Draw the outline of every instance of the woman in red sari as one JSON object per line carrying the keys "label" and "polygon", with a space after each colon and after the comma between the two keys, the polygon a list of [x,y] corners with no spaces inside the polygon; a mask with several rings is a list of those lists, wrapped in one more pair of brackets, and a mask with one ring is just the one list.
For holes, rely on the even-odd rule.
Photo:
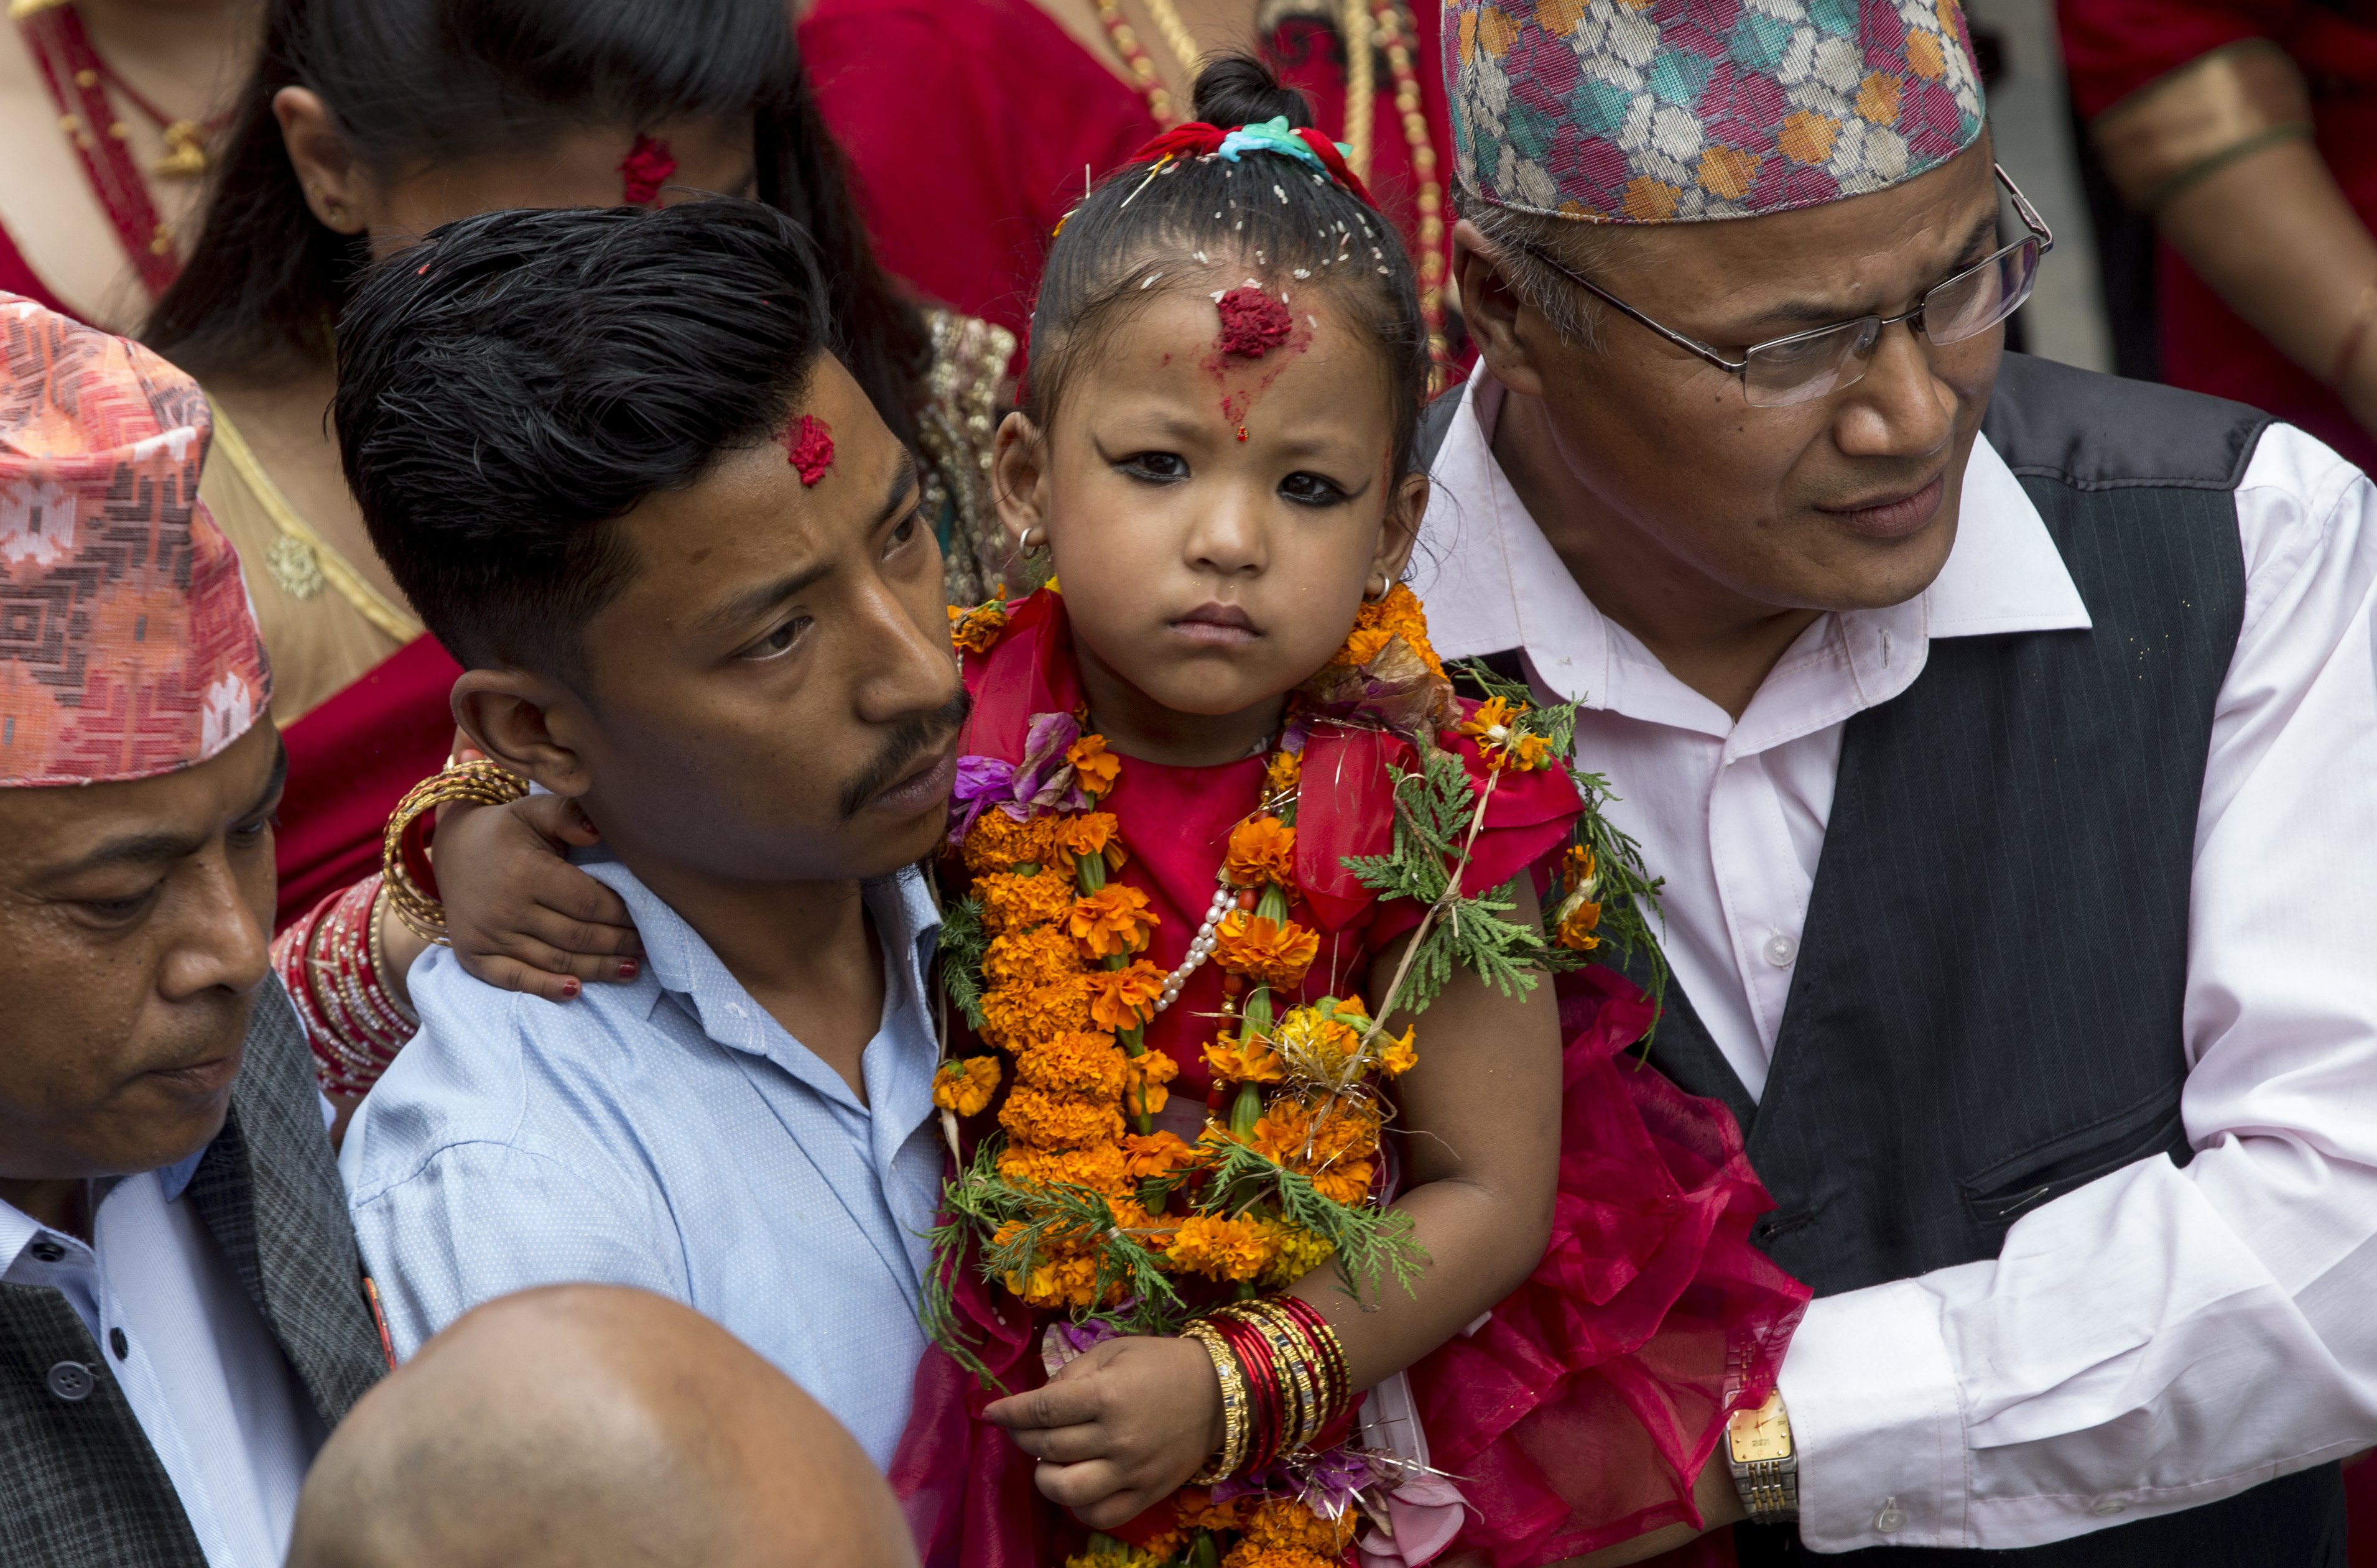
{"label": "woman in red sari", "polygon": [[825,117],[851,159],[857,196],[886,267],[932,296],[1022,334],[1053,229],[1083,195],[1089,173],[1115,168],[1160,129],[1186,118],[1199,62],[1217,51],[1260,52],[1310,102],[1318,128],[1349,148],[1348,162],[1417,257],[1423,308],[1440,335],[1449,226],[1441,172],[1451,146],[1439,57],[1436,0],[818,0],[800,22],[800,39]]}
{"label": "woman in red sari", "polygon": [[201,495],[240,549],[275,665],[275,708],[292,759],[280,840],[281,923],[375,869],[384,821],[406,790],[437,767],[452,742],[447,694],[458,667],[424,632],[369,546],[327,425],[338,313],[358,268],[452,219],[499,206],[661,204],[714,192],[751,194],[805,220],[833,288],[854,372],[888,422],[925,457],[955,592],[980,594],[999,563],[975,554],[987,514],[974,426],[987,431],[1010,344],[995,328],[914,307],[877,267],[801,71],[787,14],[774,0],[541,0],[458,8],[426,0],[271,0],[258,67],[241,96],[221,155],[221,173],[188,265],[157,307],[146,341],[201,377],[214,401],[218,448]]}

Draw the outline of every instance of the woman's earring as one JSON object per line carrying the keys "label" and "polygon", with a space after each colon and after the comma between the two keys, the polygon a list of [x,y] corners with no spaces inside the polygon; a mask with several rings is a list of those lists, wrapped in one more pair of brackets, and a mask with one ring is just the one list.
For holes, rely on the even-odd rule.
{"label": "woman's earring", "polygon": [[1028,552],[1040,548],[1045,542],[1045,529],[1035,523],[1023,530],[1018,539],[1021,551]]}
{"label": "woman's earring", "polygon": [[1385,573],[1373,573],[1366,584],[1365,596],[1367,601],[1375,602],[1384,599],[1390,591],[1390,581]]}

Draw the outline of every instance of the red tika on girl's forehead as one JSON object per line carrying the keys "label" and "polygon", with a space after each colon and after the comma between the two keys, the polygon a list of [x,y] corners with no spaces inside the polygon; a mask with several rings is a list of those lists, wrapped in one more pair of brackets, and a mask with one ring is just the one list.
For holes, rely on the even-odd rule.
{"label": "red tika on girl's forehead", "polygon": [[1216,302],[1222,328],[1215,345],[1224,355],[1257,360],[1286,340],[1293,329],[1293,319],[1285,305],[1253,286],[1242,286],[1223,293]]}
{"label": "red tika on girl's forehead", "polygon": [[796,469],[804,486],[813,486],[822,478],[833,461],[835,450],[830,425],[814,415],[804,413],[798,417],[787,430],[784,439],[790,463]]}

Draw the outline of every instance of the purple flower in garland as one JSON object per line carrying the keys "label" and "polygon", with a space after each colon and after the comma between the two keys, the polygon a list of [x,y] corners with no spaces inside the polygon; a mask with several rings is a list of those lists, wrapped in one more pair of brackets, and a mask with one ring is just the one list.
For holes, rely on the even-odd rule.
{"label": "purple flower in garland", "polygon": [[1032,716],[1021,765],[984,754],[960,757],[952,796],[950,842],[961,844],[983,810],[994,805],[1020,822],[1044,810],[1084,810],[1090,803],[1067,756],[1081,732],[1079,723],[1067,713],[1045,712]]}
{"label": "purple flower in garland", "polygon": [[982,755],[967,755],[959,758],[951,801],[952,823],[950,834],[952,844],[961,844],[984,808],[1009,798],[1014,768],[1004,760]]}

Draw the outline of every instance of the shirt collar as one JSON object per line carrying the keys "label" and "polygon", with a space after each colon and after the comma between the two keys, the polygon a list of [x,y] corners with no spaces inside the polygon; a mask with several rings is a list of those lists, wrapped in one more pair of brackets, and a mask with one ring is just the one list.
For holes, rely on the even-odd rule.
{"label": "shirt collar", "polygon": [[[1746,736],[1714,705],[1667,675],[1642,643],[1595,610],[1528,514],[1491,452],[1491,434],[1504,391],[1481,362],[1467,385],[1431,473],[1434,485],[1415,560],[1415,586],[1427,608],[1432,640],[1448,658],[1523,648],[1538,678],[1566,700],[1654,722],[1726,736],[1755,749],[1790,737],[1780,731]],[[2090,617],[2043,520],[2014,475],[1984,437],[1976,440],[1965,478],[1957,538],[1940,575],[1921,594],[1901,605],[1824,616],[1794,646],[1769,676],[1769,686],[1791,684],[1813,663],[1830,660],[1838,701],[1790,703],[1789,729],[1802,733],[1895,696],[1919,674],[1930,638],[2090,628]]]}
{"label": "shirt collar", "polygon": [[[866,1109],[842,1077],[786,1031],[735,978],[699,933],[604,848],[598,846],[572,854],[573,862],[618,893],[627,904],[644,949],[644,969],[655,986],[647,1008],[666,993],[683,999],[708,1037],[732,1049],[765,1058],[827,1097],[862,1115]],[[941,916],[922,870],[911,865],[892,876],[862,883],[862,892],[879,939],[895,960],[878,1036],[897,1035],[902,1010],[919,1009],[919,1037],[932,1037],[924,980],[937,945]],[[896,1076],[898,1063],[878,1063],[871,1049],[866,1065],[870,1100],[879,1107],[885,1102],[878,1075]]]}

